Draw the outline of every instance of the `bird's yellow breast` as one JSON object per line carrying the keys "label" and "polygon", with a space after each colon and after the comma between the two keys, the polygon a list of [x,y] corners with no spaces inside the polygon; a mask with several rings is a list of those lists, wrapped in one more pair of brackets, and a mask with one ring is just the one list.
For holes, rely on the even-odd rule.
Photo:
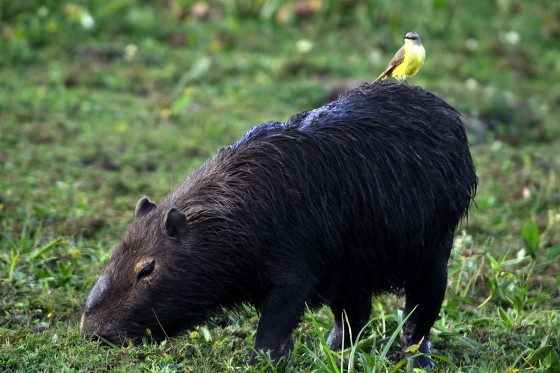
{"label": "bird's yellow breast", "polygon": [[411,45],[405,45],[404,59],[402,63],[394,69],[391,75],[396,78],[405,78],[408,76],[413,76],[417,73],[424,61],[425,57],[425,50],[423,46],[410,44]]}

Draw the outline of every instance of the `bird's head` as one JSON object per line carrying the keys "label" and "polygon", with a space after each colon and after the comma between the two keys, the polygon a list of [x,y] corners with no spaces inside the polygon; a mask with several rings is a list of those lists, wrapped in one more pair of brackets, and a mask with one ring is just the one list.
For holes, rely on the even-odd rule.
{"label": "bird's head", "polygon": [[417,45],[422,45],[420,38],[418,34],[414,32],[408,32],[404,37],[405,43],[409,43]]}

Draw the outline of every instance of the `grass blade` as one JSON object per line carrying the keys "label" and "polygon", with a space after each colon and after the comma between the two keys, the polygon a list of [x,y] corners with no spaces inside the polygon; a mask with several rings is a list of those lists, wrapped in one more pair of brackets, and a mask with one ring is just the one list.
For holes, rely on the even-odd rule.
{"label": "grass blade", "polygon": [[33,252],[30,257],[31,261],[36,259],[43,254],[55,247],[61,240],[60,238],[56,238],[41,248]]}

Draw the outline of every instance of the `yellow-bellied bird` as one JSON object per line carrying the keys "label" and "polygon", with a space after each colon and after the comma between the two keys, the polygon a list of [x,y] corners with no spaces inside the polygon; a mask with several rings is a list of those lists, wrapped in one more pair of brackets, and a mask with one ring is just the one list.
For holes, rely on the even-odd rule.
{"label": "yellow-bellied bird", "polygon": [[414,32],[408,32],[404,37],[404,44],[397,52],[385,69],[382,74],[373,81],[374,83],[387,78],[388,77],[394,77],[400,81],[404,81],[408,77],[414,76],[418,71],[423,63],[425,58],[425,50],[418,34]]}

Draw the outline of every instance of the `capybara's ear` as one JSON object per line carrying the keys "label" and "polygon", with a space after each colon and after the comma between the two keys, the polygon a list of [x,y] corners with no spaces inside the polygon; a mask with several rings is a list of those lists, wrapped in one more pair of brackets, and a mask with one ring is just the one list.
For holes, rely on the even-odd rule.
{"label": "capybara's ear", "polygon": [[156,204],[151,202],[147,197],[143,197],[138,201],[135,212],[135,218],[139,218],[147,214],[151,211],[155,209],[157,206]]}
{"label": "capybara's ear", "polygon": [[177,238],[186,233],[187,229],[187,220],[185,214],[181,212],[175,208],[171,208],[168,212],[165,219],[165,227],[167,235],[173,238]]}

